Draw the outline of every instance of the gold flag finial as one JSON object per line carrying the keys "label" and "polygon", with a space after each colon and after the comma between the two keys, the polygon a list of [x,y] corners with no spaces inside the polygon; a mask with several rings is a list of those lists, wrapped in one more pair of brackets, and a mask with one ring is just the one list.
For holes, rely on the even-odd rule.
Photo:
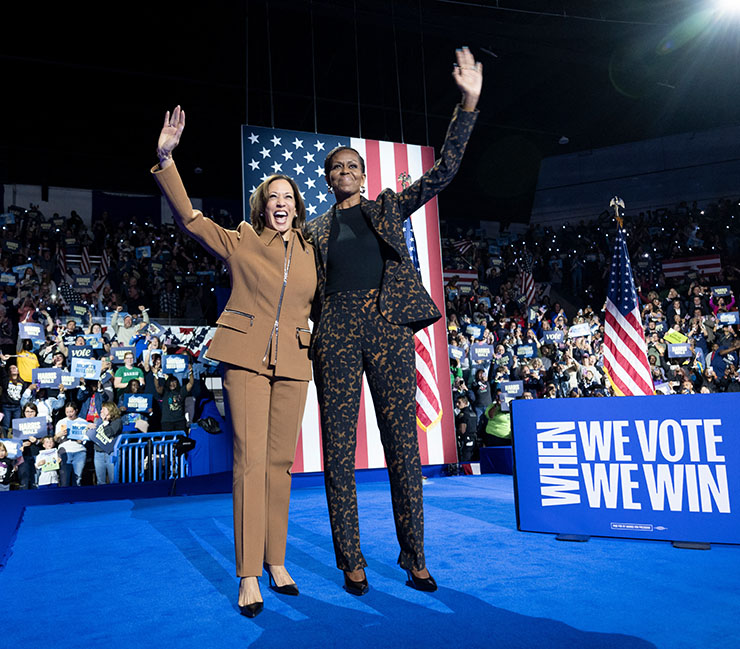
{"label": "gold flag finial", "polygon": [[620,215],[619,208],[623,208],[621,209],[624,210],[625,205],[622,199],[616,196],[611,199],[610,203],[610,207],[614,208],[615,215],[615,219],[621,229],[623,226],[623,217],[624,216]]}

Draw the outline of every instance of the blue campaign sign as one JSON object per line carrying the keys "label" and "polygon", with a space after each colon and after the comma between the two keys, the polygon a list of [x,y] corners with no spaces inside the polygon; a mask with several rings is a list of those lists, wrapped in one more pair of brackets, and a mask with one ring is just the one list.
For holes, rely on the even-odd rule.
{"label": "blue campaign sign", "polygon": [[478,300],[479,304],[481,304],[486,305],[490,310],[491,304],[491,302],[490,298],[486,297],[480,297]]}
{"label": "blue campaign sign", "polygon": [[93,349],[90,345],[86,345],[82,346],[73,345],[68,348],[69,353],[68,355],[69,359],[73,359],[77,358],[82,359],[90,359],[94,358],[94,354]]}
{"label": "blue campaign sign", "polygon": [[73,358],[71,364],[71,372],[72,376],[85,379],[86,380],[99,380],[102,369],[102,362],[94,359]]}
{"label": "blue campaign sign", "polygon": [[147,258],[151,258],[151,246],[141,246],[137,247],[135,251],[137,259]]}
{"label": "blue campaign sign", "polygon": [[130,347],[111,347],[112,363],[117,364],[121,364],[125,363],[124,358],[127,353],[132,353],[136,357],[136,352],[135,347]]}
{"label": "blue campaign sign", "polygon": [[673,358],[686,358],[691,357],[693,353],[691,347],[688,343],[679,343],[677,344],[668,344],[668,357]]}
{"label": "blue campaign sign", "polygon": [[166,355],[163,359],[163,368],[166,373],[175,374],[183,374],[187,371],[188,365],[188,358],[184,355]]}
{"label": "blue campaign sign", "polygon": [[38,439],[46,436],[48,428],[47,419],[44,417],[35,417],[31,418],[21,418],[12,420],[12,430],[14,438],[24,440],[33,437]]}
{"label": "blue campaign sign", "polygon": [[715,286],[711,288],[711,289],[714,296],[719,297],[724,297],[730,295],[731,291],[730,286]]}
{"label": "blue campaign sign", "polygon": [[543,344],[556,344],[564,342],[565,335],[563,330],[547,330],[543,331],[543,335],[540,342]]}
{"label": "blue campaign sign", "polygon": [[113,451],[115,443],[115,438],[108,435],[109,431],[102,421],[98,420],[96,423],[96,427],[87,429],[87,438],[92,441],[106,452],[109,453]]}
{"label": "blue campaign sign", "polygon": [[740,445],[735,414],[740,408],[740,394],[736,393],[719,394],[538,400],[517,400],[512,407],[518,529],[528,531],[680,541],[740,543],[740,503]]}
{"label": "blue campaign sign", "polygon": [[78,377],[72,376],[71,372],[64,370],[61,374],[61,382],[63,386],[67,389],[80,383]]}
{"label": "blue campaign sign", "polygon": [[25,270],[29,268],[33,269],[33,265],[29,263],[25,264],[19,265],[12,267],[12,271],[21,279],[25,273]]}
{"label": "blue campaign sign", "polygon": [[473,362],[490,362],[493,357],[494,350],[493,346],[481,343],[477,343],[470,346],[469,350],[470,360]]}
{"label": "blue campaign sign", "polygon": [[[448,293],[448,299],[453,300],[457,298],[459,293],[457,289],[450,289]],[[15,277],[13,274],[13,278],[15,279]]]}
{"label": "blue campaign sign", "polygon": [[735,325],[740,324],[740,312],[734,311],[729,312],[721,312],[717,314],[717,318],[719,323],[724,326],[729,325]]}
{"label": "blue campaign sign", "polygon": [[36,323],[21,322],[18,326],[19,328],[19,339],[30,339],[36,341],[45,341],[45,333],[43,325]]}
{"label": "blue campaign sign", "polygon": [[82,318],[87,318],[89,310],[87,306],[83,304],[73,304],[72,307],[71,312],[74,316]]}
{"label": "blue campaign sign", "polygon": [[32,382],[40,387],[51,388],[57,388],[62,382],[62,378],[63,370],[56,368],[32,368]]}
{"label": "blue campaign sign", "polygon": [[465,333],[470,336],[472,336],[476,339],[480,339],[483,335],[484,327],[479,325],[470,324],[466,326]]}
{"label": "blue campaign sign", "polygon": [[151,394],[134,393],[136,394],[125,394],[124,405],[128,411],[139,412],[146,412],[153,407],[152,406],[153,398]]}
{"label": "blue campaign sign", "polygon": [[7,286],[15,286],[17,283],[17,276],[13,273],[0,273],[0,284]]}
{"label": "blue campaign sign", "polygon": [[506,399],[510,399],[522,396],[523,392],[524,392],[523,381],[519,380],[520,381],[500,381],[497,385],[499,390],[501,390],[502,394]]}
{"label": "blue campaign sign", "polygon": [[101,334],[85,334],[84,337],[87,344],[94,350],[103,348],[103,342]]}
{"label": "blue campaign sign", "polygon": [[73,287],[74,289],[83,293],[88,293],[93,291],[94,285],[94,278],[92,274],[81,274],[75,276],[73,280]]}
{"label": "blue campaign sign", "polygon": [[535,346],[532,344],[524,344],[522,345],[518,345],[516,351],[516,356],[524,358],[532,358],[535,354]]}
{"label": "blue campaign sign", "polygon": [[453,345],[448,345],[448,349],[449,357],[460,361],[464,358],[465,354],[464,349]]}
{"label": "blue campaign sign", "polygon": [[80,418],[70,422],[67,425],[67,438],[73,440],[82,441],[87,440],[88,426],[86,421]]}

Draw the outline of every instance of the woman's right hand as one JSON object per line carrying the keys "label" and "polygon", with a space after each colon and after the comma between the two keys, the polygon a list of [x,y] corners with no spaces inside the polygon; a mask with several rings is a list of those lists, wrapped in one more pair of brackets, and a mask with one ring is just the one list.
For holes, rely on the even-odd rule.
{"label": "woman's right hand", "polygon": [[172,152],[179,143],[185,124],[185,113],[179,105],[174,110],[171,116],[169,111],[167,111],[164,119],[164,123],[158,139],[157,152],[160,162],[160,168],[164,168],[172,162]]}

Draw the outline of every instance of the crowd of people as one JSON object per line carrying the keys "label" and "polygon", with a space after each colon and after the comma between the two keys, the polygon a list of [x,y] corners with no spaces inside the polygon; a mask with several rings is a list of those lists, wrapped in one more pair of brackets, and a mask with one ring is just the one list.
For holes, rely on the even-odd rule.
{"label": "crowd of people", "polygon": [[[456,415],[459,455],[462,460],[475,458],[478,447],[510,443],[509,401],[513,398],[560,398],[613,396],[613,389],[604,367],[605,301],[617,222],[606,212],[593,222],[557,228],[530,227],[516,242],[478,240],[465,256],[460,256],[460,237],[450,239],[443,249],[446,268],[475,268],[478,278],[466,285],[454,277],[446,286],[450,371]],[[725,200],[700,208],[694,203],[642,214],[625,222],[653,384],[658,395],[739,392],[738,360],[740,352],[735,295],[740,288],[740,270],[733,264],[740,249],[736,215],[740,215],[740,202]],[[719,255],[721,268],[710,275],[690,270],[678,277],[666,277],[662,264],[668,259]],[[533,302],[527,306],[521,281],[524,269],[530,267],[537,287]],[[673,344],[681,348],[681,356],[674,356]],[[487,355],[476,349],[489,347]]]}

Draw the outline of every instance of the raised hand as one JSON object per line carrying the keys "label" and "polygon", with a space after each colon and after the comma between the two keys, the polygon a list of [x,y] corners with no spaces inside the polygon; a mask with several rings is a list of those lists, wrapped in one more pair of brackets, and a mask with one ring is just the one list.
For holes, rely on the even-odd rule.
{"label": "raised hand", "polygon": [[160,167],[164,167],[171,162],[172,153],[178,144],[185,126],[185,111],[178,105],[173,111],[171,116],[169,111],[167,111],[164,119],[164,123],[158,139],[157,153],[160,160]]}
{"label": "raised hand", "polygon": [[469,111],[475,110],[481,92],[482,84],[482,62],[475,62],[475,58],[467,46],[456,50],[456,62],[453,69],[453,77],[458,87],[462,93],[462,105],[464,109]]}

